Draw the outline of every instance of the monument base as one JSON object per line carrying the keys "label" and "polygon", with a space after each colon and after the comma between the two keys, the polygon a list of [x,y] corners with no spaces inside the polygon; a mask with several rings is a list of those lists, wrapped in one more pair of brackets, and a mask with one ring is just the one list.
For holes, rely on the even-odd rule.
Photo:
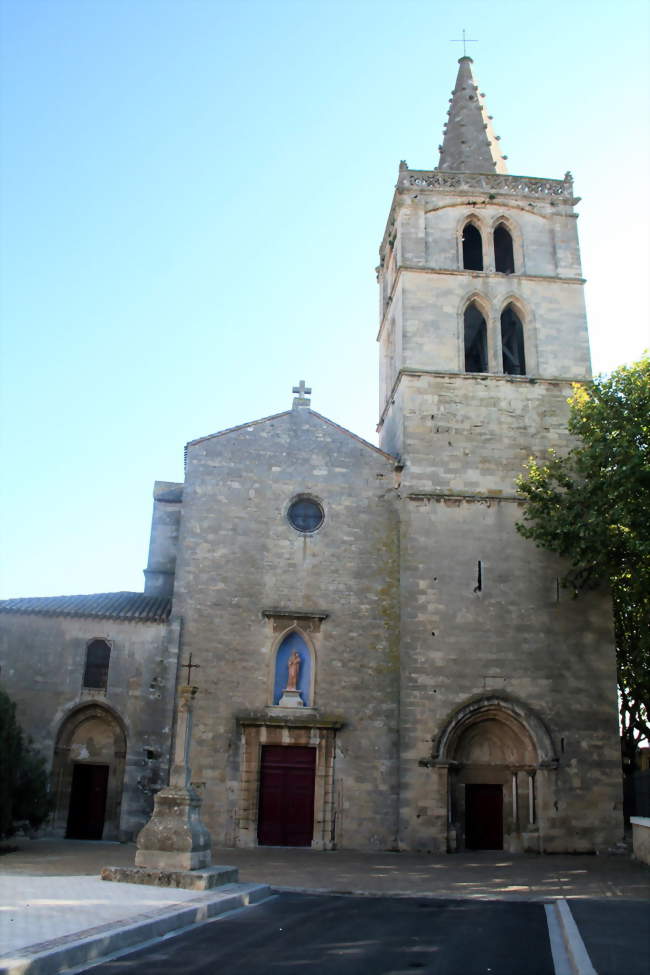
{"label": "monument base", "polygon": [[179,888],[189,890],[208,890],[225,884],[238,883],[239,875],[238,868],[227,866],[214,866],[201,870],[168,870],[143,867],[112,867],[108,866],[101,869],[101,880],[108,881],[142,884],[168,888]]}
{"label": "monument base", "polygon": [[192,787],[169,786],[155,795],[153,816],[139,834],[136,841],[137,848],[135,866],[168,872],[202,869],[211,866],[211,836],[200,818],[201,799]]}

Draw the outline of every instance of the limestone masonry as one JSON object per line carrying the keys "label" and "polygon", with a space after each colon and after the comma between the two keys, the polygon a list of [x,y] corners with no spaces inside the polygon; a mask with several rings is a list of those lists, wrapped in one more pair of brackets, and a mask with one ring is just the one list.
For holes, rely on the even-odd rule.
{"label": "limestone masonry", "polygon": [[[156,792],[168,784],[178,686],[197,683],[191,756],[193,780],[214,845],[269,845],[453,851],[465,848],[548,852],[605,850],[623,835],[612,610],[605,591],[572,598],[559,584],[564,565],[515,533],[523,508],[514,483],[529,456],[569,447],[566,422],[571,383],[590,378],[589,351],[572,181],[509,176],[468,57],[462,57],[437,170],[420,171],[401,164],[377,267],[380,297],[379,448],[314,412],[302,381],[290,410],[188,443],[184,483],[156,482],[145,592],[7,600],[0,604],[2,677],[23,725],[51,760],[56,809],[48,829],[60,836],[131,838],[148,822]],[[201,670],[187,674],[189,656]]]}

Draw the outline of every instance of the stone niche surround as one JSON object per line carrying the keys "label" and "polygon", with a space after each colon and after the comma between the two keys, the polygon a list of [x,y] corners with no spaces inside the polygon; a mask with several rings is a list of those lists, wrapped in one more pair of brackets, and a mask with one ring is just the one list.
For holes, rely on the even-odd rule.
{"label": "stone niche surround", "polygon": [[293,746],[308,746],[316,748],[315,796],[314,803],[314,830],[311,849],[330,850],[335,848],[334,787],[334,769],[336,734],[344,725],[339,718],[318,716],[312,712],[296,715],[294,711],[285,717],[264,712],[236,715],[240,739],[240,775],[237,840],[237,845],[243,847],[257,847],[257,837],[261,757],[262,745]]}

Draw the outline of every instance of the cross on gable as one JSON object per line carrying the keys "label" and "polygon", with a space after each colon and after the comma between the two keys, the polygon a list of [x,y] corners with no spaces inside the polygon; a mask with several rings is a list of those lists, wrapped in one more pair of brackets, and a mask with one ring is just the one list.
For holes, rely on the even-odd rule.
{"label": "cross on gable", "polygon": [[311,387],[307,387],[304,380],[301,380],[299,384],[293,387],[293,393],[298,395],[293,399],[293,408],[302,407],[308,407],[310,403],[309,395],[312,391]]}
{"label": "cross on gable", "polygon": [[291,392],[299,394],[299,398],[305,398],[305,394],[309,395],[312,391],[311,387],[306,387],[305,381],[301,380],[298,386],[294,386]]}

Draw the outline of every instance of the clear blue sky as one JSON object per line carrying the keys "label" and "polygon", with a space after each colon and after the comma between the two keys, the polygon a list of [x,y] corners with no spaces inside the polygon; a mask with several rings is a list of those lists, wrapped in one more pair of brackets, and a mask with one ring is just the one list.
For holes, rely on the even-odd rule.
{"label": "clear blue sky", "polygon": [[142,589],[154,480],[182,480],[183,445],[187,440],[290,407],[292,385],[304,377],[313,387],[312,407],[369,439],[375,439],[377,298],[374,269],[400,158],[414,168],[433,168],[461,46],[449,42],[467,28],[478,78],[513,173],[555,178],[571,169],[581,203],[580,230],[595,371],[605,371],[637,357],[649,341],[647,292],[648,108],[648,17],[646,0],[441,2],[437,0],[293,2],[289,0],[2,0],[2,119],[3,531],[1,596]]}

